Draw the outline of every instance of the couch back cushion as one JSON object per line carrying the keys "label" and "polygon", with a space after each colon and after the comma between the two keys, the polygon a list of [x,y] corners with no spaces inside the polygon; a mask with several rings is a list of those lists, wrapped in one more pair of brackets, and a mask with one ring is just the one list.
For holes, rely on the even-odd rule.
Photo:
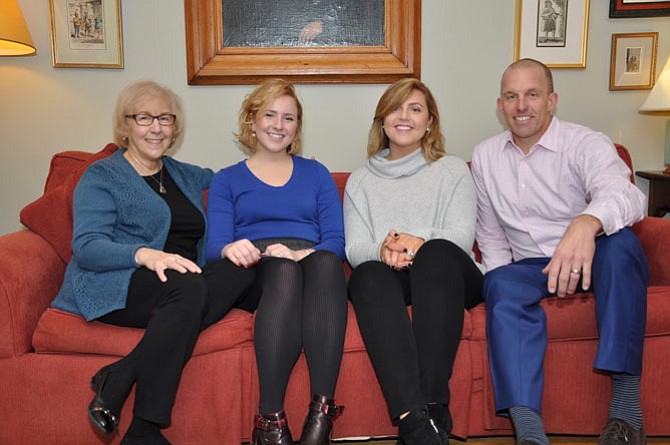
{"label": "couch back cushion", "polygon": [[72,206],[73,191],[81,176],[89,165],[97,160],[111,155],[118,147],[113,144],[109,144],[96,154],[79,151],[67,151],[59,153],[53,156],[43,195],[22,209],[20,213],[20,220],[22,224],[45,239],[54,249],[58,255],[64,262],[68,262],[72,254],[71,245],[73,225]]}

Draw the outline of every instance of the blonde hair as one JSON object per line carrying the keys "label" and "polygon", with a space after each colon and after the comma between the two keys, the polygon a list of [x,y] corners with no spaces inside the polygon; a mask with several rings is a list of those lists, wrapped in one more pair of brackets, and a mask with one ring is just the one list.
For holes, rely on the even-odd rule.
{"label": "blonde hair", "polygon": [[296,118],[297,126],[295,135],[293,140],[287,149],[288,154],[299,154],[302,150],[302,121],[303,111],[301,103],[294,88],[293,84],[283,79],[276,78],[266,80],[260,84],[247,96],[242,104],[239,114],[238,123],[238,131],[235,135],[238,141],[251,151],[255,151],[256,139],[251,125],[256,119],[259,113],[269,108],[273,101],[278,98],[284,96],[288,96],[294,99],[297,107],[297,114]]}
{"label": "blonde hair", "polygon": [[168,103],[170,107],[170,112],[176,116],[173,133],[173,140],[178,138],[184,126],[185,120],[183,108],[180,98],[170,89],[153,81],[147,80],[131,83],[122,89],[117,98],[113,121],[113,136],[115,144],[120,147],[126,145],[128,132],[128,120],[125,116],[142,111],[136,108],[148,97],[156,97],[165,99]]}
{"label": "blonde hair", "polygon": [[423,92],[432,122],[429,129],[423,137],[421,147],[424,158],[429,161],[434,161],[446,155],[444,137],[441,133],[439,112],[436,100],[426,85],[422,82],[414,78],[403,78],[388,87],[379,100],[376,108],[374,118],[369,133],[367,151],[368,159],[389,146],[389,140],[383,128],[383,119],[395,110],[415,91]]}

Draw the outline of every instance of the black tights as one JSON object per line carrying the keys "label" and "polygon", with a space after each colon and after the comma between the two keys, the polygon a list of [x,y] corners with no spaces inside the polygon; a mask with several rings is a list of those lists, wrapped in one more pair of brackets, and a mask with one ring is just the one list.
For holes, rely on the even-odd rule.
{"label": "black tights", "polygon": [[133,384],[136,384],[134,415],[161,425],[170,424],[171,413],[183,367],[190,357],[200,332],[220,319],[246,295],[255,278],[255,271],[234,266],[229,260],[222,260],[204,267],[202,274],[182,273],[166,270],[167,282],[162,283],[155,273],[145,268],[138,269],[131,278],[125,308],[100,317],[98,321],[113,325],[146,329],[142,339],[129,355],[113,365],[113,369],[105,384],[103,398],[114,412],[119,413],[125,399]]}
{"label": "black tights", "polygon": [[251,294],[240,307],[252,311],[257,308],[254,330],[254,340],[260,387],[259,412],[266,414],[277,412],[283,408],[286,389],[291,372],[303,347],[309,371],[311,393],[333,397],[341,361],[346,326],[347,312],[346,283],[341,262],[333,253],[326,251],[317,251],[298,262],[281,258],[263,257],[257,266],[257,279]]}
{"label": "black tights", "polygon": [[[349,283],[349,292],[355,311],[361,333],[387,402],[390,413],[393,419],[408,411],[423,409],[427,403],[437,403],[448,406],[450,394],[448,385],[463,327],[464,308],[469,309],[482,301],[482,274],[467,254],[450,241],[437,239],[426,242],[419,250],[409,270],[394,271],[380,261],[369,261],[354,268]],[[412,318],[410,319],[406,306],[412,304]]]}

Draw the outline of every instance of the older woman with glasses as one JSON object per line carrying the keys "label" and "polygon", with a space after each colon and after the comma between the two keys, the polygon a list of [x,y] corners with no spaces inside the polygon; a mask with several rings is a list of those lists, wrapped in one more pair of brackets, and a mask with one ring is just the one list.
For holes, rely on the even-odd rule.
{"label": "older woman with glasses", "polygon": [[54,307],[83,316],[88,322],[93,320],[118,326],[145,328],[144,337],[127,356],[99,370],[90,381],[95,395],[88,408],[89,419],[98,430],[107,435],[117,429],[122,406],[134,384],[136,390],[132,421],[120,444],[170,444],[160,431],[162,427],[169,424],[182,369],[189,359],[200,332],[223,316],[251,283],[231,262],[219,261],[204,267],[204,238],[206,223],[203,207],[203,191],[209,187],[213,174],[211,170],[184,163],[165,155],[183,129],[184,117],[179,98],[168,89],[149,80],[128,85],[118,96],[114,119],[115,142],[122,148],[109,157],[93,163],[83,175],[75,190],[73,202],[73,256],[68,265],[63,285],[53,303]]}

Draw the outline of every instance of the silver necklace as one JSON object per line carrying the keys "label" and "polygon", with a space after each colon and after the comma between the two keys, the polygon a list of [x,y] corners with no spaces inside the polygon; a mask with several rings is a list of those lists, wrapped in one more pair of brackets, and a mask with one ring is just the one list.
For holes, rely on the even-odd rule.
{"label": "silver necklace", "polygon": [[163,195],[167,193],[167,191],[163,185],[162,181],[163,177],[163,168],[161,167],[159,179],[157,180],[154,175],[150,175],[150,178],[159,185],[159,193]]}

